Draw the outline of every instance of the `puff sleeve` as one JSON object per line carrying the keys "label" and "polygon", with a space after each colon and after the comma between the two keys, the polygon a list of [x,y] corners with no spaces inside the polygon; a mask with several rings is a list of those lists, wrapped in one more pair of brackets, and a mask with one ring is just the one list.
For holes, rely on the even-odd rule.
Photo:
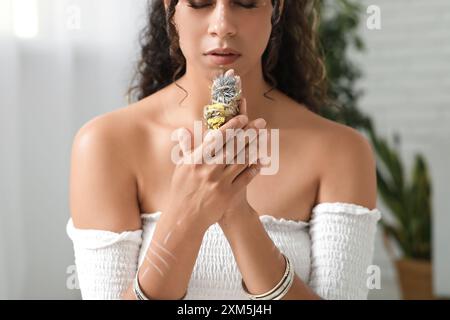
{"label": "puff sleeve", "polygon": [[356,299],[360,300],[367,299],[368,294],[367,277],[367,268],[372,264],[377,223],[381,216],[379,209],[369,209],[355,204],[335,202],[336,203],[320,203],[313,208],[310,223],[311,251],[311,268],[309,282],[310,287],[320,296],[324,299]]}
{"label": "puff sleeve", "polygon": [[69,219],[66,228],[67,234],[73,243],[75,262],[80,290],[83,300],[120,300],[121,296],[131,284],[136,273],[138,264],[139,251],[142,243],[142,230],[132,231],[127,231],[120,233],[115,233],[110,231],[86,229],[78,229],[74,227],[72,219]]}

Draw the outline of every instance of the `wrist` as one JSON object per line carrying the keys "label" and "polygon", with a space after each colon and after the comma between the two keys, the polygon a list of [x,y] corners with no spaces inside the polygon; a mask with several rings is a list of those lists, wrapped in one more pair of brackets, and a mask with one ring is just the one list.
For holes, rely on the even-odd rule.
{"label": "wrist", "polygon": [[165,221],[163,223],[167,228],[162,229],[167,229],[166,233],[176,229],[177,234],[192,236],[197,237],[202,237],[208,228],[209,227],[198,218],[197,214],[188,210],[180,211],[176,212],[171,210],[163,214],[158,224],[161,224],[161,221]]}
{"label": "wrist", "polygon": [[178,223],[184,227],[187,233],[200,236],[203,236],[204,234],[210,226],[209,224],[202,219],[198,215],[194,213],[191,213],[187,215]]}
{"label": "wrist", "polygon": [[250,219],[257,216],[257,212],[249,205],[245,205],[242,209],[226,212],[219,222],[219,225],[223,228],[227,228],[232,227],[237,224],[242,226],[244,221]]}

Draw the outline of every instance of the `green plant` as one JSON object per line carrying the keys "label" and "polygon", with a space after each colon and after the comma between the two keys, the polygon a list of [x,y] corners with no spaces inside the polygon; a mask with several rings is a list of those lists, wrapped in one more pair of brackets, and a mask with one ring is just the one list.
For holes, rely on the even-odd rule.
{"label": "green plant", "polygon": [[358,27],[362,10],[361,5],[355,1],[349,0],[318,0],[321,19],[319,34],[323,49],[329,82],[330,99],[339,107],[335,108],[324,108],[320,114],[327,118],[366,132],[377,156],[377,181],[379,193],[383,201],[393,214],[395,222],[390,225],[383,217],[380,221],[386,236],[395,239],[399,245],[405,257],[420,259],[431,259],[431,185],[426,163],[423,156],[419,154],[415,156],[415,161],[412,172],[412,181],[407,184],[403,171],[403,166],[397,152],[383,139],[378,137],[371,119],[357,108],[358,100],[364,92],[356,89],[356,82],[362,75],[358,67],[352,63],[348,56],[349,49],[360,51],[365,50],[364,44],[358,33]]}
{"label": "green plant", "polygon": [[383,139],[376,137],[372,130],[371,139],[382,166],[377,166],[377,180],[379,193],[384,203],[388,206],[394,217],[394,223],[390,224],[382,218],[381,222],[385,236],[393,238],[397,242],[406,258],[431,260],[431,211],[431,187],[430,180],[426,163],[422,155],[416,154],[411,176],[411,180],[409,183],[404,175],[404,170],[398,154],[394,149],[389,147],[388,143]]}
{"label": "green plant", "polygon": [[327,118],[337,121],[355,128],[363,127],[369,119],[357,109],[358,100],[362,95],[362,91],[356,89],[356,83],[362,74],[358,67],[348,57],[349,50],[361,51],[365,50],[364,44],[357,31],[360,19],[361,5],[355,1],[343,0],[319,0],[319,9],[321,17],[321,22],[319,28],[319,36],[325,58],[325,63],[329,86],[329,96],[340,108],[333,106],[330,108],[324,108],[321,113]]}

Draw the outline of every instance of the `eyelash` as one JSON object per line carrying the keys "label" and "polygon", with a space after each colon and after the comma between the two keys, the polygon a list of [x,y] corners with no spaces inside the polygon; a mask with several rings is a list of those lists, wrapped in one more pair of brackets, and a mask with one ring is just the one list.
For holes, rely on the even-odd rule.
{"label": "eyelash", "polygon": [[[212,4],[198,5],[193,4],[195,3],[189,2],[188,6],[193,8],[196,9],[202,9],[207,7],[211,5]],[[250,9],[258,7],[253,3],[249,5],[245,5],[241,3],[237,3],[241,6],[247,9]]]}

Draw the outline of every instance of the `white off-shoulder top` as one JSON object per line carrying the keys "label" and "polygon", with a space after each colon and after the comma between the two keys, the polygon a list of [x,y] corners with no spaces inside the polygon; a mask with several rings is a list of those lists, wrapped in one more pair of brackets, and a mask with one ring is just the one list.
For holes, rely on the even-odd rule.
{"label": "white off-shoulder top", "polygon": [[[368,291],[367,282],[368,268],[372,263],[377,222],[381,217],[380,211],[349,203],[335,202],[317,204],[312,210],[311,218],[309,222],[282,219],[267,215],[260,216],[261,222],[274,243],[293,263],[296,274],[320,296],[324,299],[367,299]],[[138,267],[142,263],[157,223],[162,213],[158,212],[141,214],[143,229],[118,233],[102,230],[76,229],[70,217],[65,230],[73,243],[76,268],[82,299],[119,299],[132,282]],[[226,300],[232,299],[243,300],[248,299],[241,287],[241,276],[230,247],[218,223],[209,227],[204,236],[188,287],[188,292],[185,300],[197,299]]]}

